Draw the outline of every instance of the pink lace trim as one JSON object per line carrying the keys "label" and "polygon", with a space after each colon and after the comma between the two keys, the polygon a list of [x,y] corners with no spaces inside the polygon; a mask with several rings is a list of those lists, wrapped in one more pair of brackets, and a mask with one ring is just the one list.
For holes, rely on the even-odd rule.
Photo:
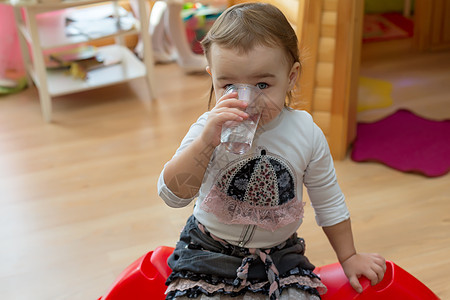
{"label": "pink lace trim", "polygon": [[273,231],[279,228],[303,218],[304,208],[305,203],[298,200],[296,197],[284,204],[277,206],[256,206],[249,203],[234,199],[224,193],[214,185],[209,194],[202,202],[200,208],[207,212],[214,214],[220,221],[226,224],[247,224],[256,225],[262,228]]}
{"label": "pink lace trim", "polygon": [[[213,293],[219,290],[223,290],[225,292],[238,292],[246,287],[251,291],[255,291],[261,289],[268,281],[253,284],[248,281],[246,285],[242,285],[238,287],[233,287],[232,285],[228,285],[224,283],[220,283],[216,285],[208,283],[203,280],[196,281],[192,281],[188,279],[179,278],[172,282],[167,289],[166,293],[176,290],[182,291],[199,286],[201,287],[209,293]],[[327,290],[326,286],[318,279],[314,278],[310,278],[305,276],[292,275],[285,278],[280,278],[280,285],[285,286],[296,283],[314,288],[318,290],[319,294],[325,294]]]}

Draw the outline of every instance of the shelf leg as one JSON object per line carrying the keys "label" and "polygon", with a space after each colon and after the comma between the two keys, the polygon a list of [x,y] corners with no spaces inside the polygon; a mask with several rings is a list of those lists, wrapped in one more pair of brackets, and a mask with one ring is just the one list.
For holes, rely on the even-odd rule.
{"label": "shelf leg", "polygon": [[[116,19],[117,23],[117,30],[121,29],[120,28],[120,21],[119,12],[120,6],[118,2],[118,0],[116,0],[113,2],[114,14],[114,18]],[[125,44],[124,39],[122,35],[119,36],[114,38],[115,39],[115,43],[121,45],[119,46],[124,46]]]}
{"label": "shelf leg", "polygon": [[43,53],[41,47],[36,18],[37,12],[34,8],[30,7],[25,7],[26,22],[29,28],[31,39],[31,48],[33,57],[33,61],[34,69],[36,74],[35,78],[35,83],[38,89],[42,113],[43,117],[46,122],[51,122],[52,106],[51,97],[48,90],[48,86],[46,68]]}
{"label": "shelf leg", "polygon": [[140,31],[144,51],[143,52],[144,56],[143,58],[146,69],[146,79],[148,87],[149,92],[151,99],[156,99],[155,92],[154,67],[154,61],[152,45],[148,30],[149,26],[149,17],[147,11],[147,6],[148,4],[146,0],[138,0],[139,9]]}

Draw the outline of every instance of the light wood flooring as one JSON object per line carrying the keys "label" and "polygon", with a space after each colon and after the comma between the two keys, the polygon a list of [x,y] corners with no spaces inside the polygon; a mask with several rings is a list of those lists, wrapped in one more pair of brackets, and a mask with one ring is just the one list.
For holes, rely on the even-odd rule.
{"label": "light wood flooring", "polygon": [[[0,98],[0,299],[97,299],[104,294],[122,270],[142,255],[160,245],[174,245],[186,219],[191,213],[192,206],[182,209],[170,209],[158,198],[156,186],[158,176],[165,162],[171,157],[191,123],[205,110],[210,83],[208,75],[185,75],[176,64],[156,66],[158,100],[149,100],[144,81],[138,80],[125,84],[54,99],[54,122],[48,125],[42,121],[36,88],[30,88],[20,93]],[[450,299],[450,174],[433,179],[414,174],[401,173],[378,163],[356,163],[348,159],[335,162],[338,178],[350,208],[357,248],[363,252],[379,252],[421,280],[443,299]],[[406,97],[413,100],[408,105],[419,113],[438,119],[450,118],[450,52],[409,57],[405,56],[363,63],[361,74],[382,76],[396,83],[396,98]],[[304,223],[299,232],[307,241],[307,255],[317,266],[332,263],[337,260],[324,235],[315,223],[312,209],[308,204]],[[387,110],[360,117],[365,120],[380,118]],[[405,82],[404,76],[412,76],[414,80]],[[404,99],[394,105],[405,106]]]}

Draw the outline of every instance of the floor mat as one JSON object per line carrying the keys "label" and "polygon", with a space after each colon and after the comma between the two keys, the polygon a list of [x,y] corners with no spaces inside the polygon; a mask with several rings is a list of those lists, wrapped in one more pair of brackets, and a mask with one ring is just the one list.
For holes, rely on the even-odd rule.
{"label": "floor mat", "polygon": [[408,38],[413,36],[413,31],[414,25],[412,20],[404,17],[404,16],[398,13],[385,13],[383,14],[365,14],[364,18],[363,37],[363,42],[372,42],[385,41],[389,40],[396,39]]}
{"label": "floor mat", "polygon": [[449,172],[450,168],[450,120],[438,121],[428,120],[418,116],[407,110],[402,110],[397,111],[393,114],[379,121],[372,123],[359,123],[357,129],[357,136],[354,143],[351,156],[352,160],[359,162],[366,161],[377,161],[395,169],[405,172],[413,172],[420,173],[429,177],[435,177],[443,175]]}
{"label": "floor mat", "polygon": [[359,79],[358,100],[357,111],[360,112],[368,110],[375,109],[383,108],[391,106],[393,102],[392,95],[393,86],[390,82],[378,79],[370,78],[361,76]]}

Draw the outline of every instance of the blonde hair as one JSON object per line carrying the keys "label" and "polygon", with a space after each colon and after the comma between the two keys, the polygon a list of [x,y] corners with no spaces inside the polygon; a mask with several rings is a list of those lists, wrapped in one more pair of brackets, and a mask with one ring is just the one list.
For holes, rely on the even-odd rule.
{"label": "blonde hair", "polygon": [[[296,62],[300,63],[298,43],[298,40],[294,30],[282,12],[273,5],[265,3],[243,3],[231,7],[224,11],[215,22],[205,37],[201,42],[205,55],[210,66],[211,66],[211,47],[214,42],[221,47],[231,49],[235,49],[240,52],[247,53],[256,46],[279,47],[285,51],[287,64],[291,66]],[[292,92],[288,92],[287,96],[288,102],[284,105],[289,106],[293,98]],[[212,86],[210,96],[209,103],[211,103],[214,88]]]}

